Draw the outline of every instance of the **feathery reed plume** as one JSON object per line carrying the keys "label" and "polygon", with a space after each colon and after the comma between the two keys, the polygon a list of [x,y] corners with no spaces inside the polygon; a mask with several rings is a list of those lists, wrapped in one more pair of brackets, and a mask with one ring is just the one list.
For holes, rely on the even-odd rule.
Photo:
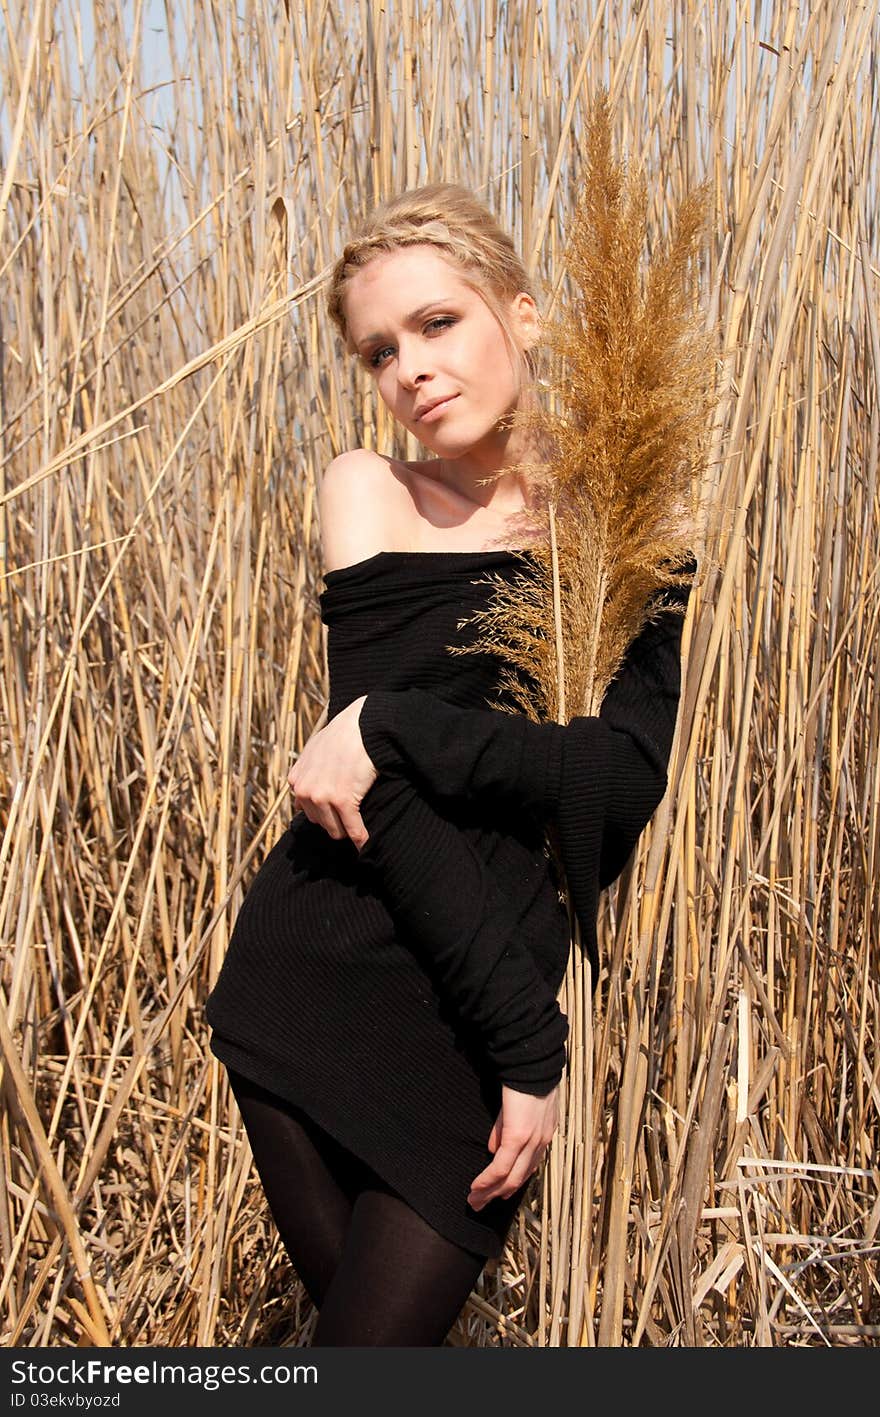
{"label": "feathery reed plume", "polygon": [[643,265],[648,238],[646,181],[613,158],[609,101],[603,91],[590,114],[584,192],[573,219],[565,263],[578,292],[542,334],[545,346],[559,356],[547,406],[533,402],[514,413],[511,426],[534,429],[544,460],[524,464],[550,520],[550,546],[536,548],[537,575],[494,580],[496,589],[489,606],[475,617],[481,632],[479,649],[500,649],[516,668],[504,671],[500,684],[531,717],[565,721],[574,714],[595,714],[629,646],[657,605],[652,596],[685,580],[699,532],[699,471],[713,400],[714,346],[697,303],[695,270],[708,199],[705,185],[681,200],[669,236]]}

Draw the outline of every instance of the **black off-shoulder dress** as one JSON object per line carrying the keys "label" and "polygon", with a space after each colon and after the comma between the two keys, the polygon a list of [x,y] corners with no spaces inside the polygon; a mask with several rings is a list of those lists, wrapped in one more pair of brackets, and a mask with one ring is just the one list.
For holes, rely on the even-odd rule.
{"label": "black off-shoulder dress", "polygon": [[587,950],[594,956],[598,890],[618,874],[663,793],[678,701],[681,616],[665,615],[645,627],[597,717],[544,725],[498,710],[500,659],[489,653],[450,654],[450,647],[471,643],[477,631],[469,619],[491,596],[491,575],[529,574],[529,552],[501,551],[384,552],[326,575],[319,607],[328,630],[329,718],[366,693],[359,723],[366,747],[380,775],[360,806],[370,838],[360,854],[349,840],[335,841],[300,812],[269,854],[246,894],[220,975],[206,1005],[213,1052],[227,1065],[298,1106],[377,1173],[443,1235],[478,1254],[497,1256],[526,1186],[475,1211],[466,1203],[471,1183],[493,1158],[486,1141],[501,1106],[501,1083],[539,1096],[551,1091],[565,1070],[567,1023],[556,998],[571,947],[568,920],[545,839],[545,824],[555,822]]}

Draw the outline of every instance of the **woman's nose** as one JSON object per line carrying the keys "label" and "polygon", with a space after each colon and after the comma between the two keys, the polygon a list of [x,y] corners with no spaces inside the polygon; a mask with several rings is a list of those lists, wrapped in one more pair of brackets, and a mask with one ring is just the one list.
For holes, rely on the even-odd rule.
{"label": "woman's nose", "polygon": [[424,347],[413,343],[401,341],[398,351],[398,377],[401,383],[408,388],[415,388],[429,376],[429,368]]}

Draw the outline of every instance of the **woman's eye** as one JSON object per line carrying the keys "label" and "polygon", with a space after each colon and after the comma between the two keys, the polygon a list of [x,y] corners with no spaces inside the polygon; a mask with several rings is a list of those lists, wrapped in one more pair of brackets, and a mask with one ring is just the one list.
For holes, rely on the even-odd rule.
{"label": "woman's eye", "polygon": [[374,351],[370,356],[368,361],[370,368],[377,368],[383,360],[385,355],[390,352],[391,346],[385,346]]}
{"label": "woman's eye", "polygon": [[[377,369],[385,362],[386,357],[394,351],[394,347],[389,345],[378,348],[369,356],[367,362],[370,368]],[[438,333],[455,323],[455,317],[435,317],[426,323],[424,327],[424,333],[432,332]]]}

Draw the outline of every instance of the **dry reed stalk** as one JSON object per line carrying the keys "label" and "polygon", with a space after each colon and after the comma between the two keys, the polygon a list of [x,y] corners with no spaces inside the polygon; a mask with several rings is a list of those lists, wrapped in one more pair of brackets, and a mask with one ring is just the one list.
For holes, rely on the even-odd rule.
{"label": "dry reed stalk", "polygon": [[664,178],[647,193],[652,240],[706,175],[713,191],[705,280],[719,326],[723,394],[709,436],[705,570],[685,625],[685,686],[669,789],[625,878],[602,900],[602,969],[594,1002],[575,954],[563,990],[577,1056],[561,1131],[498,1264],[488,1267],[449,1341],[470,1344],[877,1345],[880,1091],[877,1080],[880,677],[878,330],[876,13],[864,6],[628,6],[503,4],[278,9],[167,5],[166,88],[153,87],[142,33],[126,38],[119,14],[53,2],[9,10],[0,56],[4,172],[0,185],[0,930],[6,1029],[0,1126],[3,1342],[121,1344],[281,1344],[307,1338],[314,1315],[271,1227],[233,1103],[210,1055],[202,1007],[243,888],[283,817],[286,770],[326,702],[313,495],[323,467],[336,452],[372,437],[386,451],[412,456],[339,355],[318,302],[322,278],[354,211],[405,182],[460,179],[477,187],[520,238],[556,314],[573,294],[561,262],[570,217],[582,187],[589,98],[608,83],[617,145]]}

